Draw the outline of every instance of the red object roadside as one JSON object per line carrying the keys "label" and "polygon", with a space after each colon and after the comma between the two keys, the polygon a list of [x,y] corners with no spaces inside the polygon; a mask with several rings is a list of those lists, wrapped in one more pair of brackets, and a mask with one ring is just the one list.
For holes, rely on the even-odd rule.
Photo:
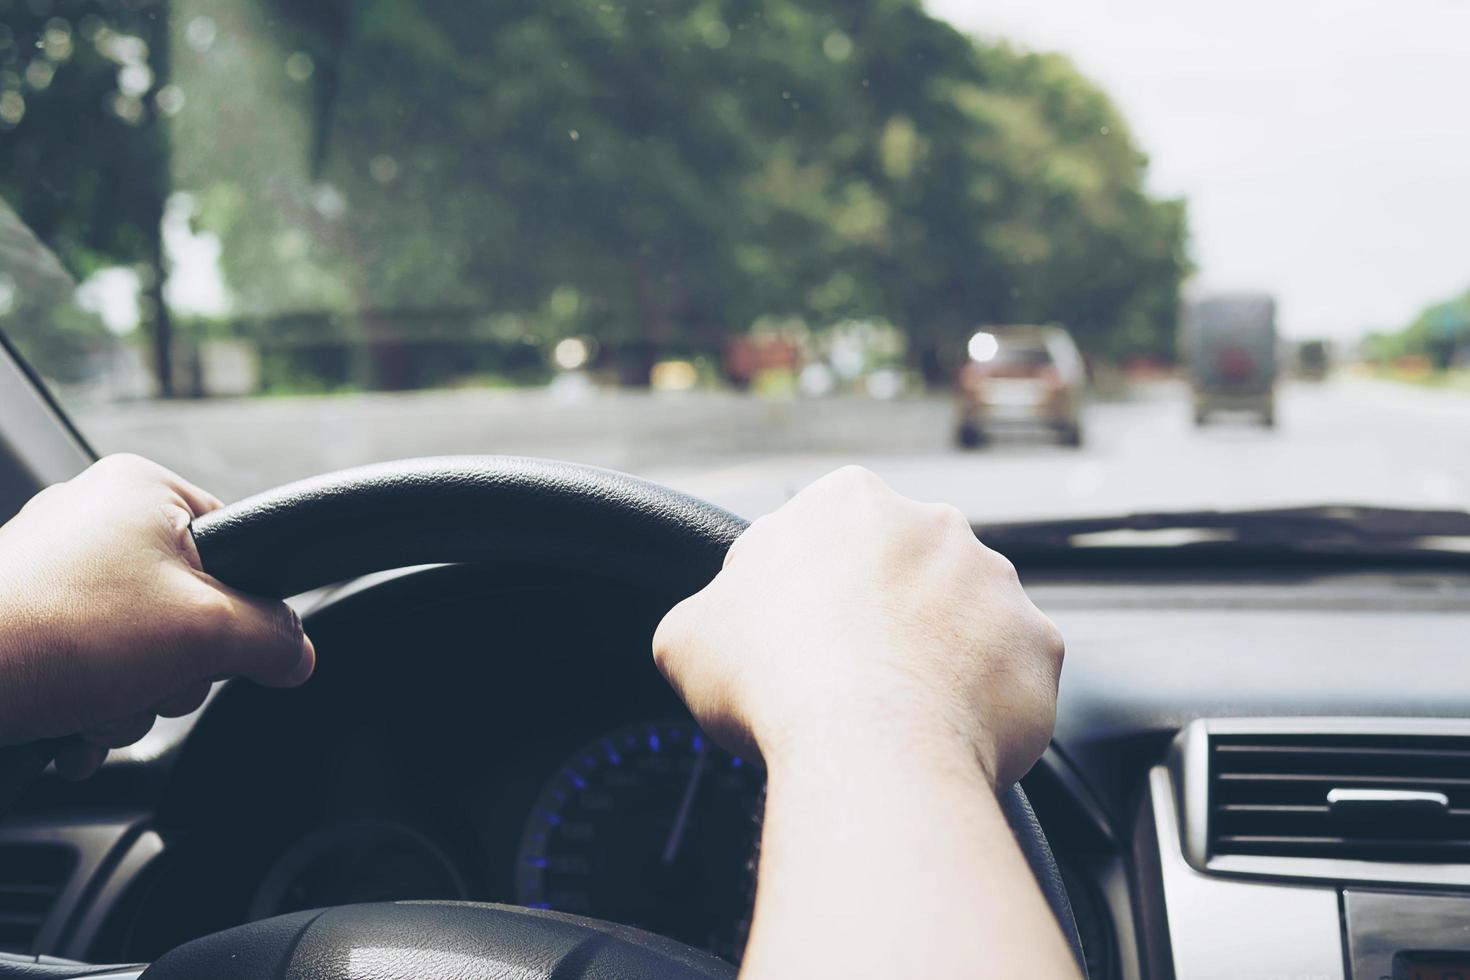
{"label": "red object roadside", "polygon": [[738,384],[749,384],[758,374],[775,370],[795,370],[801,363],[801,352],[798,344],[791,340],[779,337],[753,337],[748,335],[732,337],[726,343],[724,353],[724,372],[727,378]]}

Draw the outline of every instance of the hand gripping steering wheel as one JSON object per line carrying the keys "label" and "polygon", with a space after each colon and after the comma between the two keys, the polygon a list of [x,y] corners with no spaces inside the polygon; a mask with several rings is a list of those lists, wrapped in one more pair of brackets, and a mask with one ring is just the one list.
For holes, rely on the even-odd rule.
{"label": "hand gripping steering wheel", "polygon": [[[570,463],[511,457],[442,457],[373,465],[291,484],[233,504],[196,521],[192,530],[205,570],[227,584],[255,594],[282,597],[376,571],[428,563],[494,563],[593,571],[683,597],[700,589],[717,573],[728,548],[747,526],[745,521],[706,502],[624,474]],[[629,927],[555,912],[460,902],[404,902],[334,907],[284,915],[215,933],[171,950],[144,972],[146,980],[348,980],[508,978],[555,980],[691,980],[734,977],[735,967],[691,947]],[[1001,800],[1016,837],[1079,962],[1083,964],[1075,922],[1049,846],[1019,786]]]}

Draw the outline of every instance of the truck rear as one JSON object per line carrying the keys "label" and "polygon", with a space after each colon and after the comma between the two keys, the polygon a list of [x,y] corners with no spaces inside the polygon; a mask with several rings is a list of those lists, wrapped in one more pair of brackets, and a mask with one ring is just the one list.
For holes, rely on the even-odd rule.
{"label": "truck rear", "polygon": [[1194,419],[1197,426],[1205,424],[1216,412],[1241,412],[1253,414],[1267,428],[1275,425],[1275,388],[1278,372],[1278,357],[1275,301],[1270,295],[1258,293],[1236,293],[1205,297],[1189,304],[1181,321],[1180,354],[1193,390]]}

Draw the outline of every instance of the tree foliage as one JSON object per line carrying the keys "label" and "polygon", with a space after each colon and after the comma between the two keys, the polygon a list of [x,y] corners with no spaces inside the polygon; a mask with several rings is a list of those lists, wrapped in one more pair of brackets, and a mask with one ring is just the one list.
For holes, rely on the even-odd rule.
{"label": "tree foliage", "polygon": [[1376,334],[1369,338],[1369,352],[1371,356],[1385,360],[1411,355],[1427,358],[1434,367],[1442,369],[1457,365],[1463,366],[1470,358],[1470,289],[1458,296],[1428,305],[1406,326],[1399,332]]}
{"label": "tree foliage", "polygon": [[[0,196],[78,279],[107,266],[136,265],[145,285],[141,323],[146,333],[167,343],[169,319],[161,300],[162,245],[160,227],[167,192],[168,152],[165,128],[155,98],[168,67],[167,0],[0,0]],[[76,316],[74,309],[54,322],[39,320],[35,350],[64,351],[85,340],[96,341],[97,320]],[[165,357],[156,364],[166,386],[170,367]],[[65,375],[69,366],[59,361],[42,366]],[[58,336],[40,336],[42,331],[58,331]]]}
{"label": "tree foliage", "polygon": [[[400,311],[447,311],[545,337],[589,332],[608,344],[709,351],[762,317],[796,317],[817,327],[851,318],[887,320],[906,333],[915,362],[940,378],[978,323],[1057,321],[1072,327],[1084,349],[1106,355],[1169,350],[1180,279],[1186,274],[1184,206],[1146,193],[1146,163],[1113,104],[1063,58],[974,41],[905,0],[664,0],[654,5],[582,0],[174,0],[168,6],[172,81],[183,105],[169,121],[168,184],[193,196],[196,225],[221,237],[225,275],[242,315],[264,317],[328,310],[344,328],[371,331]],[[97,147],[78,144],[66,180],[84,189]],[[92,220],[83,192],[43,237]],[[91,229],[85,241],[113,261],[133,261],[135,253]],[[8,159],[0,186],[12,201],[25,191]],[[60,249],[69,265],[84,269],[93,252]],[[93,91],[71,103],[95,115]]]}

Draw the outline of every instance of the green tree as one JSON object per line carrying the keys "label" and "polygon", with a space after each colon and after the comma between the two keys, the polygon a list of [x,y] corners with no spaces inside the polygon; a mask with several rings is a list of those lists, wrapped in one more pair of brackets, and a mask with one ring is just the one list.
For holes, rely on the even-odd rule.
{"label": "green tree", "polygon": [[[911,360],[933,381],[945,380],[977,324],[1052,319],[1071,325],[1085,350],[1104,355],[1168,351],[1179,282],[1186,270],[1184,206],[1145,193],[1146,164],[1110,101],[1063,59],[970,40],[908,0],[673,0],[654,6],[575,0],[316,0],[172,0],[167,18],[174,114],[168,121],[170,186],[191,195],[196,225],[221,237],[226,276],[242,317],[295,320],[338,340],[381,340],[411,323],[538,334],[595,333],[607,348],[633,351],[635,377],[659,351],[711,351],[761,317],[797,317],[816,327],[854,317],[887,320],[908,335]],[[136,261],[87,225],[107,261]],[[60,207],[67,220],[90,223],[86,209]]]}
{"label": "green tree", "polygon": [[1409,325],[1396,333],[1376,334],[1370,338],[1369,347],[1372,356],[1385,360],[1407,355],[1420,355],[1427,358],[1434,367],[1444,370],[1456,363],[1470,351],[1470,289],[1459,296],[1426,306]]}
{"label": "green tree", "polygon": [[153,344],[153,366],[163,394],[172,394],[171,321],[162,294],[164,264],[161,225],[168,189],[168,139],[158,96],[168,76],[167,7],[165,0],[57,0],[53,2],[0,1],[0,194],[37,236],[53,250],[71,275],[80,280],[105,265],[137,266],[143,283],[142,328]]}

